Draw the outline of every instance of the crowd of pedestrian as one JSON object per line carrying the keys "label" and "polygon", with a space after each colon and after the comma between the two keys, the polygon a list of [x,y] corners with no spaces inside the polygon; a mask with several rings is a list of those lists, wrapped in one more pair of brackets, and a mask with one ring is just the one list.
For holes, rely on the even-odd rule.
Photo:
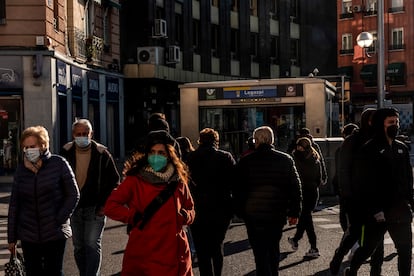
{"label": "crowd of pedestrian", "polygon": [[[15,255],[17,242],[21,241],[27,275],[63,275],[62,266],[66,239],[72,236],[75,259],[80,276],[100,275],[103,231],[107,217],[128,224],[128,239],[123,258],[121,275],[192,275],[193,262],[197,262],[201,276],[222,275],[224,254],[224,240],[232,219],[236,217],[244,221],[256,266],[256,276],[279,275],[280,243],[285,225],[296,226],[295,235],[286,238],[295,252],[306,232],[309,245],[305,258],[316,258],[329,252],[319,252],[312,214],[319,200],[319,187],[327,183],[328,175],[322,152],[311,136],[309,129],[303,128],[291,144],[287,152],[275,148],[275,135],[271,127],[263,126],[256,128],[246,142],[248,148],[237,159],[228,151],[220,149],[220,136],[217,130],[208,127],[200,130],[196,148],[188,137],[172,137],[164,113],[154,113],[148,120],[148,135],[137,143],[136,149],[126,161],[120,176],[111,154],[106,147],[93,139],[93,130],[89,119],[77,119],[72,126],[73,140],[64,145],[59,155],[50,153],[48,131],[42,126],[28,127],[21,136],[22,162],[15,173],[9,208],[8,225],[8,240],[10,253]],[[332,257],[329,267],[331,274],[338,275],[345,254],[351,251],[350,266],[344,269],[344,275],[357,275],[359,267],[370,258],[371,275],[381,275],[384,251],[384,233],[389,232],[397,250],[399,276],[411,275],[412,243],[413,174],[407,145],[397,138],[399,127],[399,113],[395,108],[366,109],[361,115],[361,123],[345,125],[342,131],[344,140],[335,153],[335,174],[332,180],[340,205],[340,221],[344,234]]]}

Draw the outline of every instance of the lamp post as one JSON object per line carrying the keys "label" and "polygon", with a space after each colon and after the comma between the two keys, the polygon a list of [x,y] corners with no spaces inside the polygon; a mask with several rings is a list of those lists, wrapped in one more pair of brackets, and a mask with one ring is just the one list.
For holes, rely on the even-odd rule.
{"label": "lamp post", "polygon": [[[377,87],[378,91],[377,98],[377,104],[378,108],[383,108],[384,104],[385,94],[385,73],[384,50],[384,0],[377,0],[378,9],[377,14],[377,27],[378,25],[377,42],[378,63],[377,66]],[[372,45],[373,41],[373,36],[368,32],[361,32],[357,37],[357,43],[360,47],[364,48],[364,55],[366,49]]]}

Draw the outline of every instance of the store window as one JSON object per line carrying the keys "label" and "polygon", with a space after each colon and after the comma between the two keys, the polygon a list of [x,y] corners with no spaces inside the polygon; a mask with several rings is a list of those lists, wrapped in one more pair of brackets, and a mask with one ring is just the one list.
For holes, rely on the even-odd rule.
{"label": "store window", "polygon": [[0,137],[1,141],[0,150],[0,175],[11,175],[15,171],[16,167],[19,162],[20,152],[19,147],[20,149],[19,141],[20,137],[21,121],[21,103],[20,99],[0,98]]}

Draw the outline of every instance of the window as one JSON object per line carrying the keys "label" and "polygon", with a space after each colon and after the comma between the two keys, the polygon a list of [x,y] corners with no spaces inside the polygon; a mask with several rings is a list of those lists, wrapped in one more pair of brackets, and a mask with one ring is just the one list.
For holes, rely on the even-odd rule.
{"label": "window", "polygon": [[232,27],[231,32],[231,43],[230,48],[232,57],[231,55],[232,60],[233,59],[238,59],[239,45],[239,34],[237,29],[233,29]]}
{"label": "window", "polygon": [[251,46],[250,54],[255,61],[258,54],[258,33],[251,33],[250,36],[250,48]]}
{"label": "window", "polygon": [[0,0],[0,24],[5,24],[6,22],[6,11],[5,0]]}
{"label": "window", "polygon": [[273,19],[277,19],[278,17],[277,18],[278,10],[278,5],[277,0],[272,0],[271,3],[270,11],[271,15],[271,16]]}
{"label": "window", "polygon": [[398,12],[403,12],[405,10],[403,0],[392,0],[391,2],[391,6],[388,11],[391,13]]}
{"label": "window", "polygon": [[273,64],[277,64],[279,63],[279,59],[278,55],[279,51],[279,38],[276,36],[272,36],[271,39],[271,51],[270,58]]}
{"label": "window", "polygon": [[342,3],[342,12],[343,14],[348,13],[352,13],[352,0],[343,0]]}
{"label": "window", "polygon": [[110,51],[110,47],[111,27],[111,11],[108,7],[107,9],[105,9],[104,15],[102,19],[103,29],[103,37],[104,47],[104,51],[108,53]]}
{"label": "window", "polygon": [[218,52],[219,30],[218,25],[212,24],[211,36],[212,36],[211,40],[211,44],[212,56],[217,57],[218,57]]}
{"label": "window", "polygon": [[351,50],[353,49],[353,45],[352,34],[348,34],[350,33],[346,34],[343,34],[342,37],[342,45],[341,49],[344,50]]}
{"label": "window", "polygon": [[232,5],[231,3],[232,7],[232,11],[238,11],[238,0],[232,0]]}
{"label": "window", "polygon": [[94,18],[95,10],[94,12],[95,5],[94,7],[94,2],[88,1],[87,0],[86,12],[85,29],[85,33],[86,37],[92,37],[94,28],[94,23],[95,25]]}
{"label": "window", "polygon": [[392,0],[391,3],[392,8],[398,8],[403,7],[403,0]]}
{"label": "window", "polygon": [[296,0],[291,0],[290,3],[290,9],[291,17],[296,18],[299,16],[298,9],[299,8],[298,5],[298,1]]}
{"label": "window", "polygon": [[193,44],[194,52],[198,54],[199,52],[199,42],[200,38],[199,36],[200,30],[199,32],[200,24],[198,20],[193,20]]}
{"label": "window", "polygon": [[256,0],[249,0],[250,4],[249,3],[250,9],[250,14],[252,15],[256,15],[257,17],[257,4]]}
{"label": "window", "polygon": [[58,0],[54,0],[53,7],[53,13],[54,15],[53,20],[53,24],[54,30],[58,31],[59,29],[59,5]]}
{"label": "window", "polygon": [[300,59],[299,61],[300,56],[299,52],[300,52],[299,44],[299,40],[297,39],[291,39],[290,52],[290,56],[291,64],[296,66],[300,65]]}
{"label": "window", "polygon": [[396,29],[392,29],[392,45],[390,46],[390,50],[398,49],[402,49],[404,48],[403,33],[403,28],[394,28]]}
{"label": "window", "polygon": [[367,12],[373,12],[378,10],[377,4],[377,0],[366,0],[366,8]]}
{"label": "window", "polygon": [[181,14],[175,14],[175,44],[178,45],[182,45],[183,38],[182,34],[183,26],[183,19]]}
{"label": "window", "polygon": [[370,31],[371,35],[372,33],[373,38],[373,42],[371,46],[367,49],[368,52],[372,52],[372,53],[376,52],[377,46],[378,40],[377,42],[378,37],[377,36],[377,32],[375,31]]}

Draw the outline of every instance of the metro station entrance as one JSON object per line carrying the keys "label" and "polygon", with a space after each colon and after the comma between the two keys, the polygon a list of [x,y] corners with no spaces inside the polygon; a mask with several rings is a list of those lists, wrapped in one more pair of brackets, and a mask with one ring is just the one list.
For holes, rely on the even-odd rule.
{"label": "metro station entrance", "polygon": [[260,126],[265,125],[269,126],[274,130],[275,136],[275,146],[283,151],[287,150],[289,144],[295,136],[295,131],[305,126],[304,106],[262,106],[258,107],[252,106],[246,107],[233,107],[229,108],[215,107],[210,108],[204,107],[200,108],[200,128],[212,127],[220,133],[220,147],[230,151],[234,154],[238,154],[244,151],[247,147],[246,142],[249,136],[251,136],[254,129]]}

